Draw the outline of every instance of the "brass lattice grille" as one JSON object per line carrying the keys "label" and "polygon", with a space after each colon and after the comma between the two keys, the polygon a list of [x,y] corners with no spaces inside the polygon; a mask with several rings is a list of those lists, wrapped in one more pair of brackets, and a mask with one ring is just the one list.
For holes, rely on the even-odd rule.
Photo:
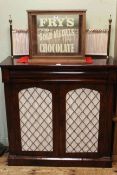
{"label": "brass lattice grille", "polygon": [[19,93],[19,103],[20,117],[21,137],[22,151],[53,151],[53,134],[52,129],[53,131],[52,124],[52,95],[50,92],[50,91],[44,89],[33,87],[35,88],[30,88],[22,90]]}
{"label": "brass lattice grille", "polygon": [[89,89],[82,88],[80,89],[73,90],[67,93],[66,100],[66,152],[97,152],[98,150],[98,140],[99,120],[100,100],[100,95],[98,91],[93,90]]}

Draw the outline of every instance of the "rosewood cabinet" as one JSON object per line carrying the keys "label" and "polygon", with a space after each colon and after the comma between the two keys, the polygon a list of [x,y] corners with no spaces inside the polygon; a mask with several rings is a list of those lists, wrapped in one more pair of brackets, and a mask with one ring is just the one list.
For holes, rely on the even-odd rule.
{"label": "rosewood cabinet", "polygon": [[24,165],[69,166],[78,166],[111,167],[112,163],[113,128],[112,119],[116,111],[115,94],[116,96],[116,73],[117,67],[116,63],[110,62],[109,64],[105,59],[95,60],[94,58],[94,63],[89,65],[85,64],[81,65],[40,65],[20,64],[16,62],[16,59],[12,60],[9,56],[6,60],[1,63],[2,75],[2,79],[4,83],[6,106],[8,130],[9,142],[9,150],[8,165]]}

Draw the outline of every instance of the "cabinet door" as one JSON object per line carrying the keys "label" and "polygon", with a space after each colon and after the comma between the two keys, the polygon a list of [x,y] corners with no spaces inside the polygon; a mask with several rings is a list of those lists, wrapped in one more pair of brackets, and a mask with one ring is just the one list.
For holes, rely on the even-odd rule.
{"label": "cabinet door", "polygon": [[9,95],[10,99],[12,99],[11,111],[9,112],[10,114],[10,120],[13,121],[9,123],[9,127],[10,133],[9,131],[10,147],[10,153],[14,154],[29,155],[42,155],[55,156],[58,152],[57,136],[58,130],[58,117],[57,119],[58,110],[57,106],[58,106],[56,102],[58,98],[58,94],[56,92],[56,87],[53,85],[49,85],[46,83],[23,84],[19,84],[17,83],[16,85],[10,86]]}
{"label": "cabinet door", "polygon": [[89,85],[85,83],[84,84],[76,83],[75,82],[70,84],[64,85],[61,86],[61,103],[60,101],[61,107],[60,123],[61,129],[60,128],[61,136],[61,146],[60,153],[61,151],[61,156],[68,157],[91,158],[106,157],[110,156],[111,146],[111,130],[112,118],[111,120],[112,114],[112,108],[113,107],[109,106],[109,99],[112,99],[111,94],[112,96],[112,94],[109,88],[102,84],[102,85],[93,84]]}

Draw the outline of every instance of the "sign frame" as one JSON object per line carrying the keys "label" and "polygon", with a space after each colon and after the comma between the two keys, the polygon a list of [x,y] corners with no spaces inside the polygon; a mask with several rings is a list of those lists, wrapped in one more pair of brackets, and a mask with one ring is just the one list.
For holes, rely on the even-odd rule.
{"label": "sign frame", "polygon": [[[47,10],[49,11],[43,10],[29,10],[27,11],[28,15],[28,19],[29,37],[29,48],[30,60],[31,62],[44,63],[48,63],[46,64],[53,63],[67,63],[69,64],[74,63],[78,63],[84,61],[85,51],[85,45],[86,25],[86,10],[77,10],[71,11],[73,10]],[[61,51],[59,52],[52,52],[50,51],[54,48],[53,46],[58,45],[56,44],[56,40],[54,38],[55,44],[51,39],[51,44],[47,45],[46,42],[48,41],[45,41],[45,46],[44,44],[40,44],[41,42],[40,36],[43,36],[41,32],[40,33],[37,31],[44,31],[44,33],[47,29],[47,32],[52,30],[53,32],[55,26],[55,30],[60,30],[61,31],[63,27],[63,30],[66,30],[64,26],[61,25],[64,24],[70,30],[76,30],[78,34],[77,33],[78,38],[76,42],[77,43],[71,43],[67,45],[66,43],[58,43],[62,47],[58,49]],[[67,25],[71,26],[73,21],[70,21],[72,16],[74,16],[74,20],[75,22],[77,16],[78,18],[78,26],[74,26],[76,27],[72,29]],[[60,17],[66,20],[65,23],[64,21],[59,24],[57,20],[56,19],[53,23],[53,19],[51,20],[50,18],[54,18],[54,17],[58,18],[60,21]],[[79,50],[74,52],[74,50],[73,46],[74,46],[77,45],[76,50]],[[43,51],[46,47],[47,52],[43,52]],[[42,18],[45,14],[46,18]],[[38,22],[38,18],[40,19],[39,24]],[[50,34],[54,35],[51,31]],[[69,36],[67,33],[66,38]],[[50,23],[47,21],[50,19]],[[42,49],[42,46],[44,46],[44,49]],[[65,48],[68,48],[64,51],[64,50]],[[74,37],[75,39],[75,35],[74,33]],[[40,50],[37,48],[41,48]],[[50,46],[50,50],[48,49]],[[40,51],[41,49],[42,51],[41,53]],[[65,17],[65,18],[62,17],[66,16]]]}

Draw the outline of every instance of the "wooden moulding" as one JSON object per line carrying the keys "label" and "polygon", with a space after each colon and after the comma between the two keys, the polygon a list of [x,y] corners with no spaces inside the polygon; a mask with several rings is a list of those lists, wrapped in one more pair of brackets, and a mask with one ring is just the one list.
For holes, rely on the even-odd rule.
{"label": "wooden moulding", "polygon": [[89,159],[88,157],[88,159],[74,158],[46,158],[40,157],[42,158],[35,156],[37,157],[31,156],[22,156],[10,155],[8,158],[8,165],[10,166],[14,165],[12,166],[20,166],[18,165],[23,166],[21,165],[26,166],[53,166],[58,167],[56,166],[65,167],[67,166],[72,167],[70,166],[75,167],[106,167],[104,168],[109,167],[107,168],[112,167],[112,161],[111,159],[106,157],[106,158],[93,159]]}
{"label": "wooden moulding", "polygon": [[28,13],[29,36],[29,45],[30,59],[30,63],[39,63],[44,64],[42,63],[51,64],[71,64],[82,63],[84,62],[85,50],[85,44],[86,22],[86,10],[82,10],[70,11],[72,10],[64,11],[57,10],[55,11],[39,11],[29,10]]}
{"label": "wooden moulding", "polygon": [[62,58],[63,57],[54,57],[50,58],[52,57],[48,58],[48,57],[41,58],[42,57],[38,58],[29,59],[29,64],[35,64],[33,63],[42,64],[59,64],[57,65],[62,64],[83,64],[84,63],[85,65],[85,61],[86,60],[82,59],[82,57],[76,58],[78,57],[74,58],[76,57],[69,57],[71,58],[66,57]]}
{"label": "wooden moulding", "polygon": [[113,161],[117,162],[117,117],[114,117],[113,120],[115,124],[114,136],[114,140],[113,151]]}
{"label": "wooden moulding", "polygon": [[116,124],[117,122],[117,117],[114,117],[113,120]]}

